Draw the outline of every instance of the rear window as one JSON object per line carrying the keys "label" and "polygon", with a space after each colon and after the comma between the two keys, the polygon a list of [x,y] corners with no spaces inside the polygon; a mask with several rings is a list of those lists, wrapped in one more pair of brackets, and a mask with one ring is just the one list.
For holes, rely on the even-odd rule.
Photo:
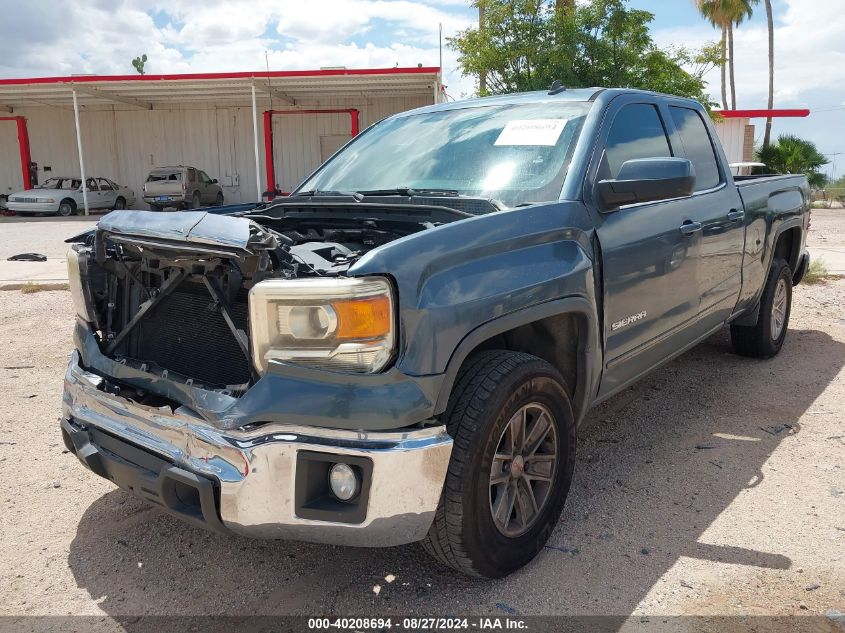
{"label": "rear window", "polygon": [[687,159],[691,161],[694,167],[696,176],[695,190],[700,191],[710,189],[719,185],[721,179],[713,145],[703,120],[698,112],[689,108],[671,106],[670,111],[674,122],[682,141]]}
{"label": "rear window", "polygon": [[167,181],[176,181],[178,182],[182,180],[182,171],[168,171],[166,172],[152,172],[148,177],[146,182]]}

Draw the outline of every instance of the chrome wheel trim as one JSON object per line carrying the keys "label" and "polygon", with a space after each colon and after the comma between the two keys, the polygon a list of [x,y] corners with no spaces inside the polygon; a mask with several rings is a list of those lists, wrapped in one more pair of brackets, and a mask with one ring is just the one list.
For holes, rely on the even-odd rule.
{"label": "chrome wheel trim", "polygon": [[502,535],[511,538],[519,537],[535,525],[550,498],[558,466],[559,444],[553,416],[545,405],[534,402],[522,406],[509,420],[501,434],[492,462],[489,480],[489,501],[491,514],[495,526]]}
{"label": "chrome wheel trim", "polygon": [[775,290],[771,315],[771,338],[775,341],[779,339],[783,331],[786,319],[788,296],[786,281],[781,277],[777,283]]}

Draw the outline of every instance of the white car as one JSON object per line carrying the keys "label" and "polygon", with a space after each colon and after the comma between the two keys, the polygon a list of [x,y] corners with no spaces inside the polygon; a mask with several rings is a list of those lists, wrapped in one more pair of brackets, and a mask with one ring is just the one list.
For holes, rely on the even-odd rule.
{"label": "white car", "polygon": [[[21,214],[57,214],[61,216],[68,216],[84,208],[81,178],[75,177],[53,177],[32,189],[10,195],[6,205],[9,210]],[[121,186],[106,178],[86,178],[88,193],[87,192],[89,210],[102,209],[125,209],[132,206],[135,201],[134,190]]]}

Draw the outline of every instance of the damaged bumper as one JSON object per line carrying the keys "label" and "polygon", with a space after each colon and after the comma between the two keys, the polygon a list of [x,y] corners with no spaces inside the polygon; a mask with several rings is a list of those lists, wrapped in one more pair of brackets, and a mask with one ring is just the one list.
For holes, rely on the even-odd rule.
{"label": "damaged bumper", "polygon": [[[453,441],[442,426],[399,432],[347,431],[271,422],[250,430],[216,428],[187,407],[148,407],[104,391],[104,379],[81,368],[79,352],[74,352],[65,376],[62,429],[66,445],[91,470],[139,496],[192,523],[215,530],[262,538],[279,538],[371,547],[392,546],[423,539],[432,523],[447,469]],[[361,479],[360,494],[348,504],[337,501],[329,493],[327,472],[333,463],[349,463]]]}

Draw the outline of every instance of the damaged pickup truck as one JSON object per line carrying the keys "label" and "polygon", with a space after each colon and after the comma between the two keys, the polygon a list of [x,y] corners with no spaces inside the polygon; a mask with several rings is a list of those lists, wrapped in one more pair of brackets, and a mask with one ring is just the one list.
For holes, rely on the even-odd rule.
{"label": "damaged pickup truck", "polygon": [[787,332],[792,290],[807,268],[808,186],[802,175],[733,179],[708,115],[697,102],[635,90],[558,90],[437,105],[393,116],[363,132],[316,171],[290,197],[224,214],[117,211],[102,218],[94,231],[75,239],[67,258],[76,313],[75,348],[66,373],[62,426],[65,445],[93,472],[193,524],[224,533],[375,547],[420,541],[435,558],[468,574],[498,578],[526,564],[540,551],[559,519],[573,475],[577,430],[588,409],[729,324],[737,353],[765,359],[779,352]]}

